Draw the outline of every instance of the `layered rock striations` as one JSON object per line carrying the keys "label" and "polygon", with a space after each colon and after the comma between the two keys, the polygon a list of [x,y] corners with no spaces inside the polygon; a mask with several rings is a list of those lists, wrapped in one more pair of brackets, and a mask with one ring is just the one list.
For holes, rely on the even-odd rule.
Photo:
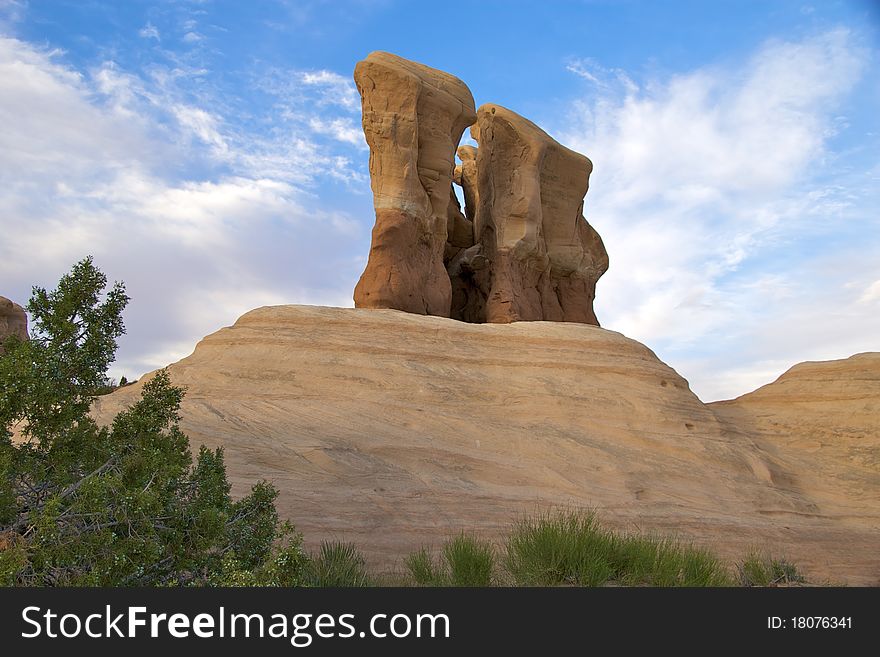
{"label": "layered rock striations", "polygon": [[[501,536],[519,515],[552,506],[595,508],[603,521],[618,529],[670,534],[712,547],[733,563],[757,547],[795,562],[815,581],[880,584],[878,455],[880,355],[864,356],[823,366],[802,367],[768,390],[726,405],[705,405],[689,390],[687,382],[643,345],[616,332],[576,323],[522,322],[508,325],[476,324],[386,310],[281,306],[256,309],[200,342],[192,355],[168,367],[173,383],[188,387],[181,408],[181,426],[194,445],[221,446],[235,495],[247,493],[254,481],[267,478],[279,488],[278,511],[304,532],[311,548],[327,537],[343,536],[363,549],[372,567],[390,567],[423,545],[436,545],[465,529],[492,538]],[[148,376],[96,401],[96,413],[103,423],[138,399]]]}
{"label": "layered rock striations", "polygon": [[[362,97],[364,130],[370,149],[370,171],[376,217],[368,263],[354,293],[356,307],[396,309],[480,323],[504,323],[523,320],[568,321],[599,325],[593,309],[596,281],[608,268],[608,257],[601,239],[582,214],[592,166],[589,159],[559,144],[536,125],[502,106],[487,104],[475,113],[473,98],[465,84],[453,76],[387,53],[372,53],[355,68],[355,80]],[[468,125],[480,148],[465,145],[456,150],[462,164],[454,168],[456,146]],[[460,207],[452,182],[462,186],[465,208]]]}
{"label": "layered rock striations", "polygon": [[840,360],[800,363],[787,371],[774,382],[733,400],[708,404],[720,419],[748,431],[754,443],[767,453],[788,464],[798,475],[798,486],[808,490],[824,512],[835,515],[850,523],[869,525],[880,532],[880,418],[880,353],[862,353]]}
{"label": "layered rock striations", "polygon": [[455,152],[464,130],[475,121],[474,100],[467,86],[454,76],[388,53],[374,52],[357,64],[354,76],[362,101],[364,131],[370,150],[369,166],[376,218],[367,266],[355,288],[354,299],[357,307],[398,309],[412,313],[449,316],[452,288],[443,262],[448,234],[447,225]]}
{"label": "layered rock striations", "polygon": [[13,335],[23,339],[28,339],[27,324],[27,316],[23,308],[19,305],[4,297],[0,296],[0,353],[2,353],[3,348],[2,344],[8,337]]}

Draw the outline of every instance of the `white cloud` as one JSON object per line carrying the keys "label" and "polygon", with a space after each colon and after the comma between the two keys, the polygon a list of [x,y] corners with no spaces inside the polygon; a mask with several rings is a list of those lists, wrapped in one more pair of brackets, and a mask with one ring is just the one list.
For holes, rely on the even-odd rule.
{"label": "white cloud", "polygon": [[[232,127],[214,108],[223,108],[222,102],[210,96],[193,100],[189,93],[194,82],[208,73],[204,68],[151,68],[149,80],[122,71],[112,62],[106,62],[92,72],[91,81],[115,112],[126,120],[142,120],[145,112],[150,116],[150,129],[163,132],[162,138],[176,143],[190,157],[207,158],[215,165],[221,165],[256,178],[275,178],[302,185],[309,184],[317,178],[328,176],[356,187],[366,187],[366,173],[363,166],[355,166],[349,158],[315,139],[326,135],[338,142],[364,149],[365,143],[359,129],[355,132],[353,120],[349,116],[333,117],[324,106],[323,90],[315,96],[300,93],[297,103],[285,95],[282,105],[271,108],[272,114],[261,118],[260,124],[273,126],[269,132],[243,132]],[[208,151],[202,151],[199,146],[209,146]]]}
{"label": "white cloud", "polygon": [[81,74],[54,62],[60,53],[56,51],[43,52],[32,48],[15,39],[0,37],[0,121],[4,127],[0,134],[0,172],[9,193],[17,186],[32,187],[60,175],[87,178],[131,161],[135,152],[141,162],[158,161],[162,156],[162,148],[151,143],[149,133],[139,121],[122,112],[122,105],[114,103],[97,112],[90,96],[108,83],[101,79],[93,87]]}
{"label": "white cloud", "polygon": [[341,106],[350,111],[360,110],[360,102],[359,95],[352,81],[348,78],[327,70],[301,72],[297,75],[303,84],[321,90],[321,101],[326,104],[333,104]]}
{"label": "white cloud", "polygon": [[866,304],[880,302],[880,278],[869,285],[864,292],[859,298],[859,303]]}
{"label": "white cloud", "polygon": [[232,130],[223,116],[187,98],[173,86],[184,77],[170,75],[143,79],[108,63],[82,74],[64,64],[62,53],[41,50],[17,39],[1,38],[0,43],[0,229],[0,294],[26,302],[32,284],[51,286],[76,261],[91,253],[110,279],[124,280],[133,300],[125,315],[129,330],[120,343],[119,361],[110,374],[134,377],[188,354],[196,341],[258,304],[307,302],[350,305],[350,290],[362,264],[356,257],[363,249],[367,227],[342,210],[324,210],[310,188],[318,180],[349,180],[358,175],[345,156],[290,134],[290,139]]}
{"label": "white cloud", "polygon": [[24,0],[0,0],[0,31],[7,28],[22,20],[27,4]]}
{"label": "white cloud", "polygon": [[[248,166],[253,167],[264,175],[276,175],[280,169],[307,176],[316,170],[345,183],[357,194],[369,194],[369,181],[365,159],[362,154],[367,148],[359,122],[360,98],[352,81],[334,72],[325,70],[311,71],[280,69],[269,66],[260,66],[261,72],[254,81],[254,86],[267,96],[272,110],[271,122],[274,127],[268,139],[255,139],[250,135],[252,156]],[[349,149],[348,153],[339,152],[340,146]]]}
{"label": "white cloud", "polygon": [[229,149],[228,145],[218,128],[220,121],[217,117],[200,108],[181,104],[175,104],[171,108],[180,125],[189,130],[204,143],[213,147],[220,154],[225,154]]}
{"label": "white cloud", "polygon": [[574,128],[562,136],[565,143],[591,157],[595,166],[584,212],[606,241],[612,265],[598,287],[597,312],[604,325],[647,343],[688,379],[701,397],[711,399],[737,395],[766,382],[768,367],[814,357],[846,357],[854,350],[880,349],[875,321],[855,321],[852,327],[835,317],[852,318],[859,294],[845,289],[846,277],[828,274],[833,261],[853,275],[880,277],[880,258],[843,255],[842,245],[828,246],[816,256],[815,247],[847,231],[861,233],[856,253],[877,255],[880,242],[878,218],[859,188],[839,182],[844,174],[830,170],[835,158],[826,145],[836,131],[846,129],[837,107],[864,73],[865,54],[848,31],[840,29],[798,42],[772,42],[734,69],[706,68],[637,86],[625,73],[605,69],[590,60],[571,62],[567,68],[591,84],[593,93],[576,107]]}
{"label": "white cloud", "polygon": [[627,91],[632,93],[638,91],[638,87],[624,70],[617,68],[607,68],[598,63],[595,59],[589,58],[571,59],[566,66],[567,70],[601,88],[606,89],[614,85],[621,85]]}
{"label": "white cloud", "polygon": [[310,128],[316,133],[328,135],[339,141],[346,142],[356,146],[363,151],[368,149],[361,126],[348,117],[338,118],[327,121],[317,117],[312,117],[309,121]]}
{"label": "white cloud", "polygon": [[138,33],[142,38],[151,38],[160,41],[161,39],[159,31],[157,27],[148,22]]}

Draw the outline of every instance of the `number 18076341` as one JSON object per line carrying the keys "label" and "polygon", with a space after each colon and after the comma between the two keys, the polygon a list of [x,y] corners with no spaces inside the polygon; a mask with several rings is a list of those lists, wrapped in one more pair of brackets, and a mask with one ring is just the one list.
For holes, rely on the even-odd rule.
{"label": "number 18076341", "polygon": [[852,617],[848,616],[834,617],[836,616],[794,616],[786,618],[775,616],[769,616],[767,619],[767,625],[768,629],[852,629]]}

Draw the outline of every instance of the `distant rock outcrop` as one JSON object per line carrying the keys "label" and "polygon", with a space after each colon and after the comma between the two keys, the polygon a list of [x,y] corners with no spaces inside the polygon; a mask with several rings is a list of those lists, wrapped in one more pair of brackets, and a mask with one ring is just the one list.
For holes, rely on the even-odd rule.
{"label": "distant rock outcrop", "polygon": [[4,297],[0,296],[0,354],[3,350],[2,345],[6,338],[12,335],[16,335],[22,339],[28,339],[27,324],[27,316],[23,308],[19,305]]}
{"label": "distant rock outcrop", "polygon": [[755,445],[785,462],[797,476],[796,482],[776,482],[781,485],[795,483],[801,490],[808,490],[823,512],[847,519],[851,523],[862,522],[880,532],[880,381],[880,353],[868,352],[838,360],[800,363],[791,368],[775,381],[737,399],[709,404],[719,419],[748,432]]}
{"label": "distant rock outcrop", "polygon": [[[596,281],[608,268],[608,257],[600,237],[583,216],[583,201],[592,168],[591,160],[559,144],[536,125],[499,105],[486,104],[475,113],[472,93],[458,78],[387,53],[375,52],[355,67],[355,79],[362,98],[364,131],[370,148],[370,171],[376,217],[368,263],[353,295],[357,307],[395,309],[480,323],[504,323],[523,320],[568,321],[599,325],[593,310]],[[456,146],[468,125],[480,148],[465,145],[456,150],[462,164],[455,167]],[[461,185],[465,203],[463,212],[451,183]]]}
{"label": "distant rock outcrop", "polygon": [[374,52],[357,64],[354,76],[362,101],[364,131],[370,150],[370,172],[376,217],[368,263],[355,289],[354,298],[356,306],[370,308],[392,308],[420,314],[448,316],[451,298],[450,282],[444,264],[449,202],[456,149],[464,130],[476,120],[474,100],[467,86],[454,76],[388,53]]}

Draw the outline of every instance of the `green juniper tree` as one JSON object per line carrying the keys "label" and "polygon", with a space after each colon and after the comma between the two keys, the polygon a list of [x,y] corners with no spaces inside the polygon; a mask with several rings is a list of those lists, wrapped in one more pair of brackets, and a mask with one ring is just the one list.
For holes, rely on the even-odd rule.
{"label": "green juniper tree", "polygon": [[106,382],[106,373],[124,329],[121,314],[129,299],[121,282],[104,293],[108,280],[88,257],[75,265],[52,293],[35,286],[28,308],[33,328],[29,341],[10,337],[0,358],[0,583],[8,585],[299,585],[307,564],[300,537],[289,524],[279,522],[274,503],[278,492],[266,482],[256,483],[247,497],[233,502],[221,450],[200,449],[194,463],[187,439],[180,429],[178,411],[185,391],[173,385],[163,369],[144,385],[141,398],[106,427],[99,427],[89,415],[91,404]]}

